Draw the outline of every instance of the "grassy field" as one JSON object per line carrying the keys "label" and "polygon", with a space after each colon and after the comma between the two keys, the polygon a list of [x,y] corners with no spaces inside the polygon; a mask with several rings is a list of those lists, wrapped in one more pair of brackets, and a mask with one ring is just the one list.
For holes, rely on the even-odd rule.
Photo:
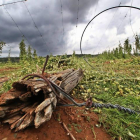
{"label": "grassy field", "polygon": [[[82,68],[84,71],[84,77],[80,84],[73,90],[72,95],[85,100],[91,95],[94,102],[105,103],[118,104],[125,107],[132,109],[136,111],[140,111],[140,57],[132,57],[128,59],[104,60],[97,57],[88,57],[88,61],[93,66],[91,67],[85,62],[83,58],[79,57],[73,56],[69,58],[70,60],[63,65],[58,68],[59,57],[55,57],[51,56],[51,57],[46,68],[46,72],[50,73],[59,71],[70,68]],[[140,140],[140,114],[130,114],[123,112],[116,110],[118,109],[95,108],[97,109],[92,108],[91,111],[93,111],[99,115],[99,120],[101,125],[105,128],[106,132],[112,136],[112,139],[125,140]],[[46,58],[38,58],[37,60],[30,63],[26,61],[18,63],[0,63],[0,77],[8,76],[10,78],[9,81],[5,82],[0,89],[0,94],[10,89],[13,82],[19,80],[25,75],[31,73],[41,73],[42,68]]]}

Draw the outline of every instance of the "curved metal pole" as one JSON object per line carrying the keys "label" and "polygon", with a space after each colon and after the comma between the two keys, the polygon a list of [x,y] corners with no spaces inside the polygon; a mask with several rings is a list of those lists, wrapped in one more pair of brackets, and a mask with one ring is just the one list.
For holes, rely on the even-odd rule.
{"label": "curved metal pole", "polygon": [[[117,6],[113,7],[106,9],[102,11],[92,18],[86,26],[82,34],[80,42],[80,48],[81,54],[83,54],[82,51],[82,46],[81,48],[82,44],[82,39],[85,32],[89,24],[98,16],[106,11],[117,8],[131,8],[135,9],[140,10],[140,8],[132,6]],[[86,62],[88,61],[84,59]],[[89,63],[88,64],[91,66]]]}

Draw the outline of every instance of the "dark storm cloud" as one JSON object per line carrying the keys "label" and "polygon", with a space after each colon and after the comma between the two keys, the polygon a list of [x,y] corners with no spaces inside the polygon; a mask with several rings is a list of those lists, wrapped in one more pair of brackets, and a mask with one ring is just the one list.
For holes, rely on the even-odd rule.
{"label": "dark storm cloud", "polygon": [[[79,4],[78,5],[78,0],[65,0],[67,1],[63,1],[63,8],[65,12],[64,13],[64,21],[72,24],[76,24],[77,22],[77,11],[78,13],[78,22],[81,23],[85,23],[85,22],[87,23],[85,16],[86,18],[87,13],[91,7],[95,5],[98,1],[99,0],[93,0],[95,1],[89,0],[79,0]],[[57,1],[56,5],[60,5],[59,4],[58,2],[60,1]]]}
{"label": "dark storm cloud", "polygon": [[[13,18],[20,29],[23,34],[20,33],[16,26],[3,7],[0,7],[0,40],[2,40],[9,44],[13,47],[18,47],[18,45],[22,38],[22,36],[24,34],[28,41],[27,42],[25,38],[25,41],[27,45],[25,46],[31,45],[33,49],[36,49],[38,54],[44,56],[51,52],[53,54],[61,54],[67,51],[68,32],[74,28],[72,27],[76,27],[77,21],[77,11],[78,13],[78,24],[84,24],[88,23],[89,20],[87,16],[90,9],[90,8],[94,8],[94,10],[97,5],[97,9],[96,13],[112,6],[119,5],[120,1],[116,0],[112,1],[108,0],[105,1],[108,1],[104,4],[102,4],[104,0],[79,0],[79,12],[78,9],[78,0],[60,0],[62,1],[58,0],[53,0],[49,1],[43,0],[36,1],[32,0],[29,0],[24,3],[23,2],[6,6],[5,7]],[[131,0],[123,0],[121,5],[123,5],[127,4]],[[30,16],[30,14],[31,14],[38,28],[38,30],[35,26]],[[120,27],[118,34],[124,32],[124,28]],[[109,25],[110,29],[114,27],[114,22]],[[16,0],[3,0],[3,2],[11,2]],[[100,25],[99,29],[105,28],[102,23],[102,25]],[[61,11],[62,13],[63,11],[63,27],[62,25],[62,16]],[[28,8],[30,13],[29,15],[27,8],[26,10],[26,4]],[[116,18],[112,20],[116,23],[117,22]],[[121,24],[124,26],[128,24],[129,23]],[[113,10],[112,11],[112,12],[117,11],[117,9]],[[62,11],[61,10],[61,1],[62,3]],[[95,15],[92,11],[91,15]],[[89,48],[92,47],[88,43]],[[64,36],[63,33],[63,29],[64,27]],[[118,16],[118,20],[119,19],[119,15],[115,15]],[[117,28],[118,28],[119,24],[118,23]],[[98,1],[98,6],[97,4]]]}
{"label": "dark storm cloud", "polygon": [[[35,1],[32,0],[25,2],[27,4],[21,3],[6,6],[5,7],[15,21],[16,23],[23,34],[21,34],[19,30],[17,28],[15,24],[9,16],[4,8],[0,7],[0,12],[2,13],[0,16],[0,22],[1,20],[0,29],[1,33],[0,34],[0,39],[6,42],[7,43],[12,43],[19,44],[20,40],[22,39],[22,35],[24,34],[28,41],[27,42],[25,38],[25,41],[32,46],[32,48],[36,49],[39,55],[45,55],[49,52],[48,51],[54,54],[61,53],[64,51],[66,44],[65,36],[66,36],[68,31],[70,30],[72,25],[76,25],[77,19],[78,1],[73,0],[67,1],[69,0],[65,1],[62,0],[63,19],[64,31],[64,37],[63,34],[62,20],[61,9],[61,5],[60,1],[57,1],[53,0],[49,2],[42,0],[34,2]],[[97,0],[93,1],[89,0],[82,0],[80,1],[79,2],[79,16],[78,22],[85,22],[86,18],[85,17],[90,7],[94,5],[97,1]],[[38,28],[38,30],[35,26],[26,8],[26,4],[29,10],[29,11],[33,18]],[[11,1],[4,1],[5,3],[8,2],[13,2]]]}

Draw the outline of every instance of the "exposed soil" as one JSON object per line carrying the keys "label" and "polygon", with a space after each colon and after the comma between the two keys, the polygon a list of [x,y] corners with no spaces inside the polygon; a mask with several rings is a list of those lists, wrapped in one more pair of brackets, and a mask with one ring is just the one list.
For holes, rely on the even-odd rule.
{"label": "exposed soil", "polygon": [[7,77],[0,77],[0,88],[1,88],[3,83],[9,80],[8,79]]}
{"label": "exposed soil", "polygon": [[8,81],[8,78],[6,77],[0,77],[0,83],[2,83]]}
{"label": "exposed soil", "polygon": [[6,68],[2,68],[1,67],[0,72],[3,71],[1,72],[5,71],[9,71],[17,69],[18,68],[8,67]]}
{"label": "exposed soil", "polygon": [[0,140],[13,140],[17,139],[24,140],[71,140],[70,135],[69,136],[65,128],[63,127],[62,122],[66,125],[76,140],[110,140],[111,138],[105,131],[101,125],[100,127],[98,120],[98,116],[91,110],[87,110],[83,107],[57,107],[53,114],[53,115],[50,121],[47,122],[42,125],[37,129],[36,130],[33,126],[26,129],[22,131],[16,133],[13,131],[11,131],[8,124],[0,125]]}
{"label": "exposed soil", "polygon": [[5,67],[7,68],[0,68],[0,76],[6,76],[10,74],[16,70],[20,69],[15,67],[16,68],[9,67]]}

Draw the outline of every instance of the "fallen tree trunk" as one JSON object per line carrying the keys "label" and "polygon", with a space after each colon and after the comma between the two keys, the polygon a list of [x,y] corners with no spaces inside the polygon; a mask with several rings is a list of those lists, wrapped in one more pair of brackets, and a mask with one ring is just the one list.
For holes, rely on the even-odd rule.
{"label": "fallen tree trunk", "polygon": [[[61,100],[64,99],[63,95],[57,91],[55,91],[59,97],[58,99],[56,95],[52,89],[45,81],[41,79],[37,79],[33,78],[33,79],[22,80],[17,82],[14,82],[12,86],[13,88],[7,92],[1,95],[0,100],[0,121],[3,123],[8,123],[12,126],[10,128],[15,130],[16,131],[22,130],[29,126],[34,125],[36,129],[37,128],[43,123],[50,120],[53,112],[58,102],[63,102],[67,100]],[[83,73],[81,69],[76,70],[72,69],[68,69],[59,73],[51,74],[45,78],[54,83],[58,86],[62,88],[65,92],[69,94],[72,89],[78,84],[81,79],[83,75]]]}

